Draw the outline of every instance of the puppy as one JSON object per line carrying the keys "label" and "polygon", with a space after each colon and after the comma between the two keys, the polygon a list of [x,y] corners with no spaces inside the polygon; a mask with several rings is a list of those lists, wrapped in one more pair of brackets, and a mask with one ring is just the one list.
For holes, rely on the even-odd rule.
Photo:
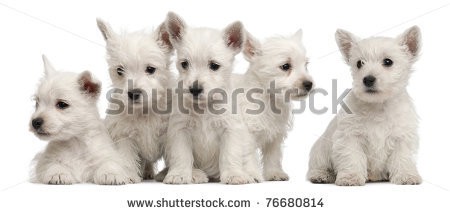
{"label": "puppy", "polygon": [[96,105],[101,89],[101,83],[92,77],[88,70],[80,74],[68,72],[60,72],[55,70],[44,55],[45,76],[42,80],[35,95],[36,103],[36,110],[32,116],[29,129],[39,138],[50,142],[44,152],[36,156],[36,165],[33,180],[45,184],[68,184],[84,182],[92,182],[98,184],[122,184],[131,183],[132,177],[120,166],[121,158],[114,148],[112,142],[103,122],[100,118]]}
{"label": "puppy", "polygon": [[111,97],[109,110],[105,122],[115,144],[120,152],[126,156],[125,165],[144,179],[150,179],[154,178],[156,162],[162,157],[170,112],[170,101],[167,89],[171,87],[173,79],[169,70],[172,47],[169,36],[163,24],[151,33],[142,31],[118,34],[113,31],[109,24],[97,18],[98,27],[106,41],[107,57],[110,77],[112,81],[113,93]]}
{"label": "puppy", "polygon": [[307,177],[312,183],[333,183],[342,186],[355,186],[364,185],[366,181],[389,181],[396,184],[420,184],[422,180],[417,170],[414,158],[418,145],[419,138],[417,131],[418,124],[416,112],[406,89],[411,72],[411,67],[418,58],[421,44],[421,36],[419,28],[414,26],[395,38],[376,37],[361,40],[345,30],[336,30],[336,41],[346,62],[350,66],[353,79],[353,88],[346,98],[346,103],[351,112],[342,109],[331,122],[324,134],[320,137],[311,150],[309,166]]}
{"label": "puppy", "polygon": [[[306,66],[308,62],[305,49],[302,44],[302,31],[300,30],[292,36],[286,37],[276,37],[268,39],[262,44],[256,39],[247,33],[247,38],[243,52],[245,57],[250,63],[249,69],[243,76],[239,75],[235,75],[237,84],[236,88],[244,88],[247,94],[242,100],[241,108],[244,112],[243,115],[248,127],[254,136],[261,150],[264,169],[264,176],[265,180],[274,181],[284,181],[289,179],[288,175],[282,170],[282,151],[281,146],[284,140],[287,136],[287,132],[291,129],[292,123],[291,100],[298,100],[306,96],[313,87],[312,77],[308,74]],[[248,95],[252,96],[253,100],[259,100],[261,106],[255,105],[256,101],[250,102]],[[254,111],[260,109],[260,112]]]}
{"label": "puppy", "polygon": [[[262,178],[258,165],[254,140],[242,119],[241,115],[231,113],[230,89],[232,68],[235,55],[241,51],[245,38],[244,26],[239,22],[234,22],[221,31],[207,28],[189,28],[178,15],[170,12],[167,17],[166,24],[172,44],[177,53],[176,65],[179,72],[178,86],[183,92],[178,92],[174,101],[176,107],[170,118],[168,139],[165,156],[166,162],[169,167],[168,173],[164,179],[164,183],[173,184],[199,183],[219,180],[223,183],[230,184],[243,184],[259,182]],[[221,99],[223,104],[215,104],[214,100]],[[207,178],[201,175],[206,174]]]}

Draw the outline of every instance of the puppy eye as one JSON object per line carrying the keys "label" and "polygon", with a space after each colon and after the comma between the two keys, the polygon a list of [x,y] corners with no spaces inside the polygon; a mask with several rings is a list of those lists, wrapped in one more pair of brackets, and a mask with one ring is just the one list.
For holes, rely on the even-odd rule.
{"label": "puppy eye", "polygon": [[364,62],[360,60],[358,60],[356,65],[359,70],[364,64]]}
{"label": "puppy eye", "polygon": [[117,74],[120,76],[122,76],[125,72],[124,68],[121,66],[120,66],[116,68]]}
{"label": "puppy eye", "polygon": [[210,62],[209,64],[209,68],[214,71],[217,71],[220,67],[220,65],[214,62]]}
{"label": "puppy eye", "polygon": [[182,60],[181,65],[184,70],[187,70],[189,66],[189,62],[187,61],[183,61]]}
{"label": "puppy eye", "polygon": [[383,60],[383,66],[387,67],[391,67],[393,65],[393,61],[391,59],[387,58],[386,58],[384,59]]}
{"label": "puppy eye", "polygon": [[148,67],[147,65],[146,70],[145,72],[149,74],[151,74],[155,73],[156,69],[156,68],[149,66]]}
{"label": "puppy eye", "polygon": [[284,71],[287,71],[291,69],[291,65],[289,63],[285,63],[287,64],[283,64],[282,66],[279,67]]}
{"label": "puppy eye", "polygon": [[67,103],[63,101],[59,101],[56,103],[56,107],[59,109],[62,109],[63,110],[69,107],[69,103],[68,105]]}

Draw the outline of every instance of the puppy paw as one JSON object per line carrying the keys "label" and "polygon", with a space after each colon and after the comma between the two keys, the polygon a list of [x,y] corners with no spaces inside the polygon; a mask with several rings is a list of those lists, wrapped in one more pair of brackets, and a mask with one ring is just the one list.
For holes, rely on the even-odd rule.
{"label": "puppy paw", "polygon": [[206,174],[206,173],[199,169],[193,169],[192,176],[192,183],[197,184],[203,183],[207,183],[209,180]]}
{"label": "puppy paw", "polygon": [[163,183],[168,184],[190,184],[192,181],[192,175],[184,173],[172,173],[174,172],[167,174],[163,181]]}
{"label": "puppy paw", "polygon": [[354,174],[338,174],[336,179],[335,184],[339,186],[361,186],[365,185],[366,180],[362,175],[356,174],[352,173]]}
{"label": "puppy paw", "polygon": [[227,184],[236,185],[245,184],[256,183],[255,179],[253,177],[246,175],[227,175],[225,176],[221,176],[221,182]]}
{"label": "puppy paw", "polygon": [[289,176],[283,171],[281,170],[277,170],[279,171],[268,171],[264,173],[264,179],[268,181],[287,181],[289,180]]}
{"label": "puppy paw", "polygon": [[45,183],[57,185],[69,185],[74,183],[75,182],[73,178],[70,174],[66,173],[61,173],[57,174],[49,175],[43,178],[43,183]]}
{"label": "puppy paw", "polygon": [[391,178],[390,177],[390,182],[395,184],[402,185],[417,185],[422,183],[422,179],[420,175],[418,174],[408,174],[404,175],[396,175]]}
{"label": "puppy paw", "polygon": [[133,183],[132,180],[128,177],[124,175],[117,174],[113,174],[109,173],[110,174],[100,174],[95,176],[94,178],[94,182],[95,184],[104,185],[122,185],[126,184]]}
{"label": "puppy paw", "polygon": [[336,178],[336,176],[330,172],[325,170],[312,170],[314,171],[310,171],[308,175],[308,180],[312,182],[313,183],[334,183]]}

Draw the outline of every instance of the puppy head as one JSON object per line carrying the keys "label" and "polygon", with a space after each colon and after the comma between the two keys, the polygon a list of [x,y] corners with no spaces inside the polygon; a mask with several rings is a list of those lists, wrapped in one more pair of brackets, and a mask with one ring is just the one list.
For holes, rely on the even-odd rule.
{"label": "puppy head", "polygon": [[231,73],[235,55],[241,51],[245,37],[243,26],[241,22],[234,22],[221,31],[207,28],[191,28],[186,25],[182,18],[174,13],[169,12],[166,20],[166,24],[170,37],[170,39],[177,53],[176,66],[179,72],[179,83],[183,83],[183,89],[190,92],[185,93],[185,99],[192,102],[199,103],[205,103],[211,94],[210,91],[218,88],[226,90],[229,88]]}
{"label": "puppy head", "polygon": [[420,52],[421,40],[420,29],[416,26],[408,29],[396,38],[374,37],[361,40],[349,32],[342,30],[337,30],[336,35],[336,40],[345,61],[351,67],[353,80],[353,91],[358,98],[367,102],[381,103],[393,97],[401,91],[403,91],[407,85],[413,63],[417,60]]}
{"label": "puppy head", "polygon": [[110,76],[113,84],[113,88],[119,93],[118,97],[126,107],[141,108],[146,105],[151,101],[158,101],[162,98],[166,98],[166,89],[170,87],[171,74],[169,69],[172,46],[169,39],[169,35],[164,24],[161,24],[153,33],[148,33],[144,31],[132,32],[124,32],[120,34],[114,32],[108,23],[100,19],[97,19],[97,24],[106,42],[107,58]]}
{"label": "puppy head", "polygon": [[90,71],[85,71],[80,74],[68,72],[62,72],[56,71],[45,56],[43,56],[45,71],[45,75],[41,82],[35,95],[36,103],[36,109],[32,116],[30,123],[30,130],[38,137],[45,140],[66,140],[81,134],[84,134],[86,126],[94,119],[98,119],[98,114],[96,104],[101,91],[101,83],[92,77]]}
{"label": "puppy head", "polygon": [[308,61],[306,55],[306,51],[302,43],[302,30],[300,30],[290,37],[276,37],[270,38],[262,44],[256,39],[248,33],[243,52],[245,57],[250,63],[250,67],[249,71],[256,75],[261,84],[269,88],[270,84],[273,83],[276,89],[280,89],[284,94],[288,92],[291,99],[297,100],[308,95],[309,91],[313,88],[313,81],[307,70],[307,65]]}

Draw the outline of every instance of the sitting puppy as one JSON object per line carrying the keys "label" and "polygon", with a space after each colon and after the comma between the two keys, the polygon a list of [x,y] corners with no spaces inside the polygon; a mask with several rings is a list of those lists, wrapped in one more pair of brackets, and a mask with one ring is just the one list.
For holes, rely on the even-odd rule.
{"label": "sitting puppy", "polygon": [[[309,92],[313,87],[312,79],[306,69],[307,63],[306,52],[302,42],[302,31],[300,30],[292,36],[284,37],[275,37],[267,39],[263,44],[247,33],[247,39],[245,43],[243,52],[245,57],[250,63],[249,70],[243,75],[234,75],[236,84],[235,88],[244,88],[248,95],[242,97],[240,106],[243,111],[243,115],[249,129],[254,136],[261,150],[264,169],[263,173],[265,180],[274,181],[285,181],[289,179],[288,175],[282,170],[282,145],[292,125],[291,100],[298,100],[307,96]],[[264,107],[264,110],[259,106],[255,105],[256,101],[250,102],[249,94],[251,94],[254,100],[260,100]],[[254,110],[261,109],[260,113]]]}
{"label": "sitting puppy", "polygon": [[342,109],[331,122],[324,134],[320,137],[311,150],[308,174],[307,178],[314,183],[334,183],[341,186],[356,186],[363,185],[368,181],[389,181],[396,184],[420,184],[422,180],[417,170],[414,158],[418,145],[419,138],[417,131],[418,122],[416,112],[406,89],[411,72],[412,65],[418,59],[421,43],[420,29],[414,26],[396,38],[375,37],[361,40],[350,33],[343,30],[336,30],[336,41],[346,62],[350,66],[353,79],[353,88],[346,98],[345,102],[350,110]]}
{"label": "sitting puppy", "polygon": [[98,184],[122,184],[131,183],[132,178],[121,166],[121,157],[113,147],[112,142],[105,126],[99,115],[96,105],[101,89],[101,83],[94,79],[88,70],[80,74],[68,72],[56,72],[47,59],[44,55],[45,76],[42,80],[35,96],[36,102],[36,110],[32,116],[29,129],[40,139],[50,141],[44,152],[35,156],[36,164],[34,177],[35,181],[46,184],[68,184],[84,182],[92,182]]}
{"label": "sitting puppy", "polygon": [[97,24],[106,42],[107,58],[110,77],[112,81],[113,92],[109,110],[105,120],[106,125],[116,146],[121,154],[126,155],[124,164],[143,179],[153,179],[155,174],[157,160],[161,159],[164,147],[170,112],[170,101],[167,89],[171,87],[172,77],[169,69],[172,47],[164,24],[160,25],[156,30],[150,33],[143,31],[115,33],[107,22],[97,19]]}
{"label": "sitting puppy", "polygon": [[[241,22],[234,22],[221,31],[207,28],[189,28],[180,17],[173,13],[169,13],[166,22],[167,29],[170,35],[170,39],[177,54],[176,65],[179,71],[178,89],[177,96],[174,100],[175,109],[170,118],[169,125],[168,139],[165,154],[165,160],[169,167],[168,172],[164,179],[164,183],[173,184],[199,183],[218,180],[227,184],[244,184],[258,182],[262,180],[257,161],[256,150],[256,145],[240,114],[231,114],[231,76],[234,57],[241,51],[245,38],[245,32]],[[216,100],[221,99],[221,104],[214,104],[212,99]]]}

